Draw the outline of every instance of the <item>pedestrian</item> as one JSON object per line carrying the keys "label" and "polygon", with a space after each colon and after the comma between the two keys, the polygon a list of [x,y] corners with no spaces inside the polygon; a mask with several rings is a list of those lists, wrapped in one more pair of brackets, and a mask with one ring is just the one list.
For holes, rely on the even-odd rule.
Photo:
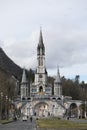
{"label": "pedestrian", "polygon": [[67,120],[69,120],[69,116],[68,115]]}
{"label": "pedestrian", "polygon": [[30,120],[32,123],[32,117],[31,115]]}

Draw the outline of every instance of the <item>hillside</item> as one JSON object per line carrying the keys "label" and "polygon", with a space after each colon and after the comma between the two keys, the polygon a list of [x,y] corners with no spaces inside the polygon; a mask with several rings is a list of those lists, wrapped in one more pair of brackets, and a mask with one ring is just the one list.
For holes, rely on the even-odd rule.
{"label": "hillside", "polygon": [[3,69],[4,70],[11,75],[13,75],[18,79],[20,80],[21,79],[22,69],[11,60],[6,54],[3,50],[4,49],[0,48],[0,69]]}

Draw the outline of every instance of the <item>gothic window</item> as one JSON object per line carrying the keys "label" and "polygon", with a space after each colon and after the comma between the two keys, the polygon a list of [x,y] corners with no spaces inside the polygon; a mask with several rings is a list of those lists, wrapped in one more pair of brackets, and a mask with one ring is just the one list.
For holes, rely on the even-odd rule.
{"label": "gothic window", "polygon": [[43,58],[41,56],[41,66],[43,66]]}
{"label": "gothic window", "polygon": [[36,92],[36,89],[32,88],[32,92]]}
{"label": "gothic window", "polygon": [[38,60],[38,64],[40,67],[40,57]]}
{"label": "gothic window", "polygon": [[59,87],[58,89],[58,95],[59,93]]}
{"label": "gothic window", "polygon": [[41,83],[42,79],[42,74],[40,74],[39,76],[39,80]]}
{"label": "gothic window", "polygon": [[23,94],[25,97],[26,90],[25,92],[25,88],[23,88]]}
{"label": "gothic window", "polygon": [[40,73],[39,78],[42,78],[42,74],[41,75]]}
{"label": "gothic window", "polygon": [[41,85],[39,88],[39,92],[43,92],[43,87]]}
{"label": "gothic window", "polygon": [[46,92],[50,92],[50,89],[48,88],[46,88]]}

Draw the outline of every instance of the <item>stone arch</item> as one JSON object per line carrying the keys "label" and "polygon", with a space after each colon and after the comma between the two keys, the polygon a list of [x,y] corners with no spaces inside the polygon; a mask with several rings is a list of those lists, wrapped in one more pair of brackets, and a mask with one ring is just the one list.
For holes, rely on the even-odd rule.
{"label": "stone arch", "polygon": [[37,103],[34,107],[34,116],[45,117],[47,117],[49,112],[49,105],[45,102],[41,102]]}
{"label": "stone arch", "polygon": [[60,96],[59,98],[58,96],[57,100],[61,100]]}
{"label": "stone arch", "polygon": [[43,87],[41,86],[40,85],[39,90],[40,93],[43,92]]}
{"label": "stone arch", "polygon": [[79,104],[80,116],[81,118],[85,118],[87,115],[87,105],[84,101],[80,106]]}
{"label": "stone arch", "polygon": [[70,117],[78,117],[78,107],[76,103],[71,103],[70,106],[69,111]]}

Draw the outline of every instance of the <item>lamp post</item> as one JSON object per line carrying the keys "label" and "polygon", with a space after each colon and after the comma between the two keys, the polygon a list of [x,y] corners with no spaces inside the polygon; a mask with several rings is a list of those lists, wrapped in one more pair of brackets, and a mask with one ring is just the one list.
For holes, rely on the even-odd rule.
{"label": "lamp post", "polygon": [[72,116],[72,105],[70,108],[70,113],[71,111],[70,116],[71,118]]}
{"label": "lamp post", "polygon": [[9,97],[8,104],[8,119],[10,115],[11,117],[11,99]]}
{"label": "lamp post", "polygon": [[31,116],[32,115],[31,110],[31,103],[29,106],[29,116]]}
{"label": "lamp post", "polygon": [[1,92],[1,121],[2,119],[2,104],[3,92]]}
{"label": "lamp post", "polygon": [[30,115],[30,109],[28,105],[27,110],[27,117],[31,116]]}
{"label": "lamp post", "polygon": [[53,118],[54,116],[54,111],[55,105],[53,105],[53,106],[52,110],[53,108],[52,112]]}
{"label": "lamp post", "polygon": [[86,100],[85,103],[85,113],[84,111],[85,116],[84,116],[86,119]]}
{"label": "lamp post", "polygon": [[8,111],[7,113],[8,109],[8,103],[7,105],[8,101],[8,96],[6,96],[6,107],[5,107],[6,119],[8,118]]}

